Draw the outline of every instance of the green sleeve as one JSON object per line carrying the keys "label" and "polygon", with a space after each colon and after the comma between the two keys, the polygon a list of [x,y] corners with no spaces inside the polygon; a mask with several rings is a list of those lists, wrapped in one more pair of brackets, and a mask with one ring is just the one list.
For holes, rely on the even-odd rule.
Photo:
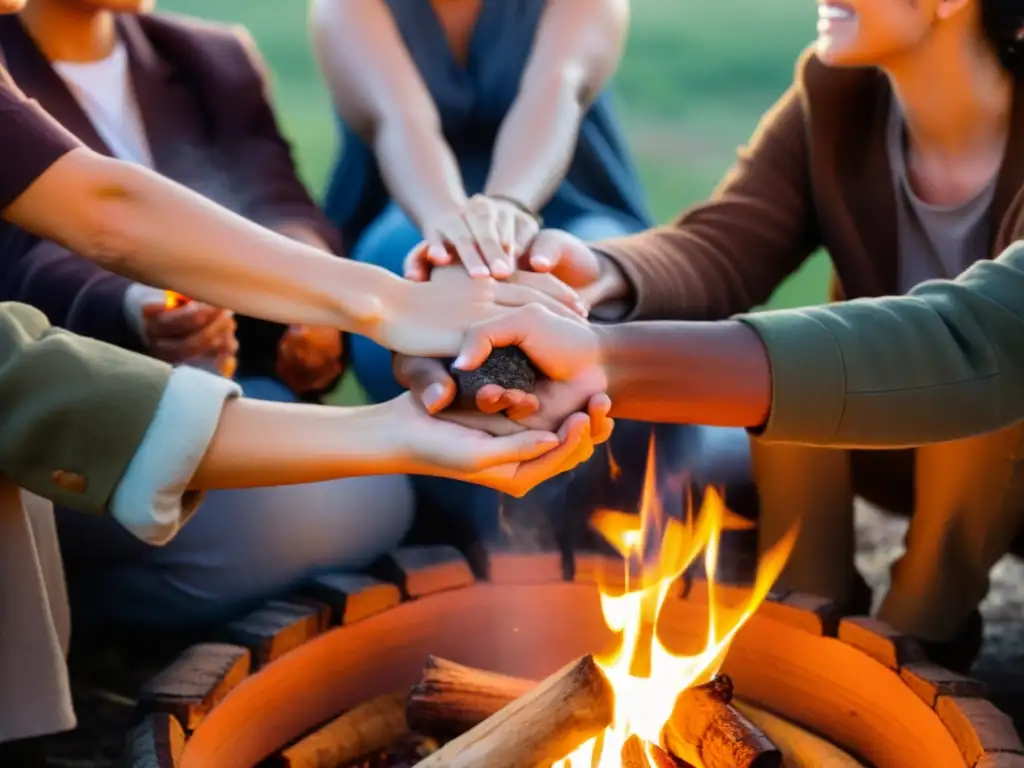
{"label": "green sleeve", "polygon": [[987,432],[1024,419],[1024,244],[1011,245],[997,260],[979,262],[954,281],[933,281],[922,284],[906,296],[859,300],[807,309],[746,315],[738,318],[760,334],[770,358],[773,383],[772,410],[762,434],[768,440],[854,447],[897,447],[952,440]]}
{"label": "green sleeve", "polygon": [[62,505],[90,512],[105,512],[112,494],[142,440],[157,409],[171,373],[169,365],[51,327],[42,313],[25,305],[0,302],[0,471],[16,484]]}

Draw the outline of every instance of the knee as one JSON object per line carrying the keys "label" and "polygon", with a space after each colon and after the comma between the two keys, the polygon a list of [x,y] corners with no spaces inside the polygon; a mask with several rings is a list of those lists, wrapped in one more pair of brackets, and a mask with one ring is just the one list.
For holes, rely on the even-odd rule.
{"label": "knee", "polygon": [[401,274],[404,260],[409,251],[423,239],[418,229],[399,207],[392,203],[366,230],[353,249],[352,258],[357,261],[380,266],[396,274]]}

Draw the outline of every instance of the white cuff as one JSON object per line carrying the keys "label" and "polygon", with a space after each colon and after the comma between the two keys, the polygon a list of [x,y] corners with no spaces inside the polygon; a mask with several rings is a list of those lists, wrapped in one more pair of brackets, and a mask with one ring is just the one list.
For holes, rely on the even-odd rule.
{"label": "white cuff", "polygon": [[161,545],[169,541],[198,506],[202,494],[188,491],[188,485],[215,434],[226,400],[241,395],[241,389],[232,381],[188,366],[180,366],[174,370],[148,430],[113,495],[110,510],[113,517],[134,535],[150,544]]}
{"label": "white cuff", "polygon": [[123,308],[128,325],[144,344],[148,344],[144,328],[143,306],[154,303],[163,305],[165,301],[164,291],[139,283],[133,283],[127,290],[124,297],[124,304]]}

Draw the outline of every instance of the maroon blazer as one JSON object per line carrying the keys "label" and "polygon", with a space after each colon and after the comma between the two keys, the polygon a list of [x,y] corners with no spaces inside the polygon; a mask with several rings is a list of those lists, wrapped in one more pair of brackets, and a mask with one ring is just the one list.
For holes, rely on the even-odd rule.
{"label": "maroon blazer", "polygon": [[[127,49],[132,80],[156,170],[253,221],[272,228],[286,222],[308,225],[338,252],[338,236],[298,178],[290,147],[280,132],[269,100],[267,71],[248,33],[240,27],[226,27],[174,15],[118,16],[119,33]],[[122,307],[128,281],[51,242],[41,241],[12,225],[0,222],[0,298],[34,305],[44,311],[54,325],[136,350],[139,343],[127,325]],[[110,151],[76,101],[15,16],[0,16],[0,55],[18,86],[93,150],[110,156]],[[273,375],[277,343],[285,327],[252,318],[238,317],[239,375]]]}

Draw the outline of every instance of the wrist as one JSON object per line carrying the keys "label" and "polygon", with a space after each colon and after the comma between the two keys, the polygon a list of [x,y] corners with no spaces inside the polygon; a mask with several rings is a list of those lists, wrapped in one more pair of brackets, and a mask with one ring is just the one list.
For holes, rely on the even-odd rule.
{"label": "wrist", "polygon": [[604,376],[605,390],[612,402],[612,416],[616,408],[617,396],[623,392],[624,386],[628,379],[625,363],[626,344],[622,338],[621,325],[615,324],[605,325],[591,324],[597,340],[598,352],[598,366]]}
{"label": "wrist", "polygon": [[338,329],[366,337],[384,346],[394,320],[398,316],[407,281],[378,266],[345,261],[352,273],[346,276],[344,282],[333,294],[332,314],[334,321],[329,324]]}

